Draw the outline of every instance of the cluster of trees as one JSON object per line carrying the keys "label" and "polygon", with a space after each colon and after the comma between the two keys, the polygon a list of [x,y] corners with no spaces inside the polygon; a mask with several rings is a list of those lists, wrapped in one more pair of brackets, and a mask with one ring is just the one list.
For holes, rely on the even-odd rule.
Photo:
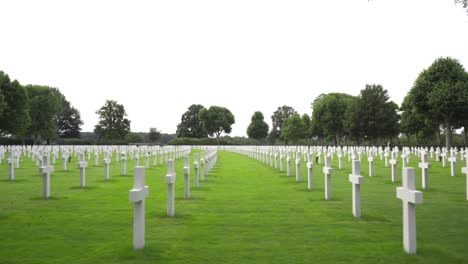
{"label": "cluster of trees", "polygon": [[0,70],[0,136],[5,137],[15,137],[19,139],[23,142],[27,139],[32,138],[35,143],[41,140],[45,140],[50,144],[50,140],[58,137],[65,138],[79,137],[81,130],[82,121],[78,110],[74,108],[61,92],[58,89],[46,86],[34,85],[29,85],[23,86],[16,80],[11,81],[8,75]]}
{"label": "cluster of trees", "polygon": [[182,116],[181,121],[177,126],[176,134],[178,138],[197,138],[216,137],[218,144],[220,141],[220,137],[222,133],[230,134],[232,130],[232,126],[235,122],[235,118],[229,109],[219,106],[212,106],[207,109],[203,106],[198,104],[192,104]]}
{"label": "cluster of trees", "polygon": [[[305,114],[301,116],[290,106],[284,106],[278,107],[271,117],[273,127],[268,135],[271,144],[280,139],[285,143],[303,140],[307,143],[314,139],[321,143],[323,139],[333,140],[334,144],[339,145],[343,139],[348,143],[352,142],[359,144],[366,142],[371,144],[386,143],[398,138],[400,134],[405,134],[410,144],[412,136],[416,138],[416,144],[423,138],[427,140],[423,143],[433,143],[432,138],[437,136],[439,145],[441,131],[445,130],[447,149],[451,146],[453,130],[464,127],[464,144],[467,143],[466,127],[468,126],[468,74],[458,60],[451,58],[438,58],[429,68],[422,71],[404,100],[401,107],[389,99],[388,92],[380,84],[366,85],[357,97],[343,93],[335,93],[321,94],[312,103],[312,117]],[[267,138],[268,125],[263,121],[263,113],[255,112],[246,133],[251,138],[258,139]]]}

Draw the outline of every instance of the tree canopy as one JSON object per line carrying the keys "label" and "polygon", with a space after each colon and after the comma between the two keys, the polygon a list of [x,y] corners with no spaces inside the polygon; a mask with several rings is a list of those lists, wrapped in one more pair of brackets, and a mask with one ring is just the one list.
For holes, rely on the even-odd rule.
{"label": "tree canopy", "polygon": [[273,140],[280,138],[282,134],[282,130],[284,122],[292,115],[298,113],[293,109],[295,108],[288,106],[284,105],[279,107],[278,107],[271,117],[272,121],[272,126],[270,134],[270,138]]}
{"label": "tree canopy", "polygon": [[125,138],[130,131],[130,120],[124,117],[128,116],[127,115],[124,106],[116,101],[112,100],[107,100],[104,105],[99,109],[95,113],[99,115],[99,121],[95,128],[94,132],[95,132],[99,139],[121,140],[125,139]]}
{"label": "tree canopy", "polygon": [[296,142],[297,140],[305,137],[305,126],[301,117],[299,114],[292,114],[284,123],[282,129],[282,137],[286,140],[286,144],[289,142]]}
{"label": "tree canopy", "polygon": [[161,136],[161,133],[157,128],[151,127],[149,131],[148,137],[151,142],[155,142],[159,140]]}
{"label": "tree canopy", "polygon": [[345,132],[345,114],[347,109],[350,104],[353,97],[350,95],[342,93],[331,93],[327,94],[322,94],[317,97],[312,104],[312,116],[313,122],[320,125],[320,126],[326,134],[334,135],[335,139],[335,144],[339,146],[341,136],[343,136]]}
{"label": "tree canopy", "polygon": [[434,121],[444,126],[446,130],[446,147],[450,149],[451,145],[452,128],[459,126],[467,119],[468,107],[468,74],[458,60],[448,57],[444,58],[439,58],[434,61],[430,67],[422,71],[417,78],[407,96],[414,103],[415,111],[421,114],[425,117]]}
{"label": "tree canopy", "polygon": [[257,139],[261,139],[267,137],[269,128],[267,123],[264,121],[264,117],[262,113],[260,111],[256,111],[253,115],[251,119],[251,123],[249,125],[247,129],[247,134],[249,138]]}
{"label": "tree canopy", "polygon": [[185,113],[181,116],[181,122],[177,126],[177,137],[182,137],[197,138],[208,137],[207,133],[203,127],[203,123],[199,118],[199,114],[200,110],[204,108],[202,105],[196,104],[192,104]]}
{"label": "tree canopy", "polygon": [[199,114],[199,118],[202,122],[205,130],[209,136],[215,136],[219,141],[219,137],[223,132],[227,134],[231,133],[232,129],[232,124],[234,124],[235,120],[234,116],[228,108],[217,106],[212,106],[208,109],[204,108],[200,110]]}

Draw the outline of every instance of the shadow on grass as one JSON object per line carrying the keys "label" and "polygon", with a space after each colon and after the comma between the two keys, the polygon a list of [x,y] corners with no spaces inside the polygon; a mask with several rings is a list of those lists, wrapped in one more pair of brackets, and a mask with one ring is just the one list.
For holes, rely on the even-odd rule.
{"label": "shadow on grass", "polygon": [[63,200],[68,199],[68,197],[62,196],[51,196],[47,199],[45,199],[41,196],[34,196],[36,197],[31,197],[30,200],[45,200],[43,201],[52,200],[50,201],[57,200]]}
{"label": "shadow on grass", "polygon": [[15,179],[12,181],[11,181],[8,179],[4,179],[0,180],[0,182],[7,182],[16,183],[14,182],[18,183],[25,182],[28,180],[26,179]]}
{"label": "shadow on grass", "polygon": [[72,190],[91,190],[99,188],[96,186],[87,186],[83,187],[79,186],[73,186],[69,188]]}
{"label": "shadow on grass", "polygon": [[[191,191],[208,191],[212,189],[209,187],[204,186],[199,186],[201,187],[195,188],[197,187],[191,188]],[[200,182],[200,185],[204,184],[201,182]]]}
{"label": "shadow on grass", "polygon": [[369,222],[391,222],[391,220],[381,215],[378,215],[366,213],[364,214],[362,214],[360,218],[358,220]]}
{"label": "shadow on grass", "polygon": [[108,180],[103,179],[97,180],[94,182],[101,183],[111,183],[120,182],[116,179],[111,178]]}

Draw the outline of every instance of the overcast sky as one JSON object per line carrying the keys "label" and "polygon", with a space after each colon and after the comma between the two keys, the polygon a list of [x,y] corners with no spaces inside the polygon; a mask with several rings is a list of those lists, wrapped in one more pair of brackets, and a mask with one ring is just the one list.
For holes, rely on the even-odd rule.
{"label": "overcast sky", "polygon": [[292,105],[300,114],[311,113],[310,103],[321,93],[343,92],[355,95],[367,84],[380,83],[388,90],[392,100],[400,104],[419,73],[438,57],[449,56],[456,58],[468,69],[468,16],[466,10],[452,0],[417,0],[267,1],[197,1],[36,1],[2,0],[0,4],[0,69],[24,84],[40,84],[59,88],[69,101],[80,110],[84,122],[83,131],[92,131],[99,117],[94,112],[103,105],[106,99],[116,100],[125,106],[133,131],[148,131],[150,127],[156,127],[166,133],[174,133],[182,115],[191,104],[226,106],[237,118],[231,135],[246,135],[246,129],[254,111],[262,111],[270,125],[272,112],[280,105]]}

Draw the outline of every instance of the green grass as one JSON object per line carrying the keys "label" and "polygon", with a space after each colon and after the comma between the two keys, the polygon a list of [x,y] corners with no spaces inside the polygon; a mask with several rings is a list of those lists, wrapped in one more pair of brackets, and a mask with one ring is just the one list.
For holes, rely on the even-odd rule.
{"label": "green grass", "polygon": [[[146,202],[146,245],[143,251],[132,250],[132,236],[133,204],[128,201],[129,190],[133,187],[133,163],[128,161],[128,176],[120,176],[120,164],[112,161],[110,183],[103,180],[103,166],[95,167],[92,159],[87,171],[87,189],[79,188],[79,176],[75,158],[66,173],[61,171],[61,160],[56,164],[51,183],[52,200],[41,200],[42,178],[34,164],[24,157],[14,182],[8,182],[8,167],[4,160],[0,167],[0,263],[253,263],[468,263],[468,203],[465,192],[465,176],[460,173],[459,162],[456,177],[450,177],[450,167],[442,168],[440,163],[431,160],[433,167],[429,172],[429,190],[424,192],[424,203],[417,206],[417,224],[418,254],[410,257],[404,253],[402,243],[402,203],[396,196],[396,187],[401,186],[401,166],[398,170],[398,183],[390,182],[390,168],[384,168],[384,162],[376,158],[375,177],[367,177],[367,163],[363,157],[361,172],[365,177],[362,189],[362,219],[353,218],[351,212],[351,185],[348,181],[351,163],[344,159],[344,169],[338,170],[337,159],[333,160],[332,200],[324,201],[324,178],[319,165],[314,166],[314,190],[307,191],[305,163],[302,163],[302,181],[296,184],[294,168],[291,177],[260,162],[238,154],[220,151],[217,164],[198,189],[191,188],[192,199],[183,200],[183,159],[176,161],[176,218],[166,217],[166,201],[165,166],[147,169],[146,181],[151,193]],[[421,186],[420,170],[417,168],[417,189]],[[417,159],[413,156],[409,166],[417,167]]]}

